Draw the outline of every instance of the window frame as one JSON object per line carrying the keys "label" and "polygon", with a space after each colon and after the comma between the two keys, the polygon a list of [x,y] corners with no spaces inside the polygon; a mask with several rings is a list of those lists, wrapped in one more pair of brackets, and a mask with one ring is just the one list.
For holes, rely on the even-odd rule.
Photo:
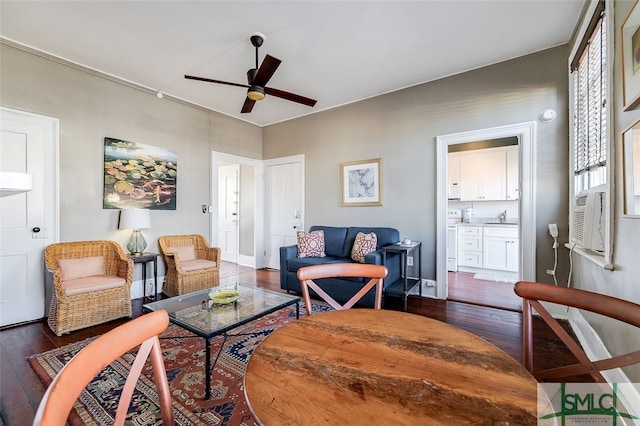
{"label": "window frame", "polygon": [[597,0],[592,0],[588,2],[586,11],[574,39],[568,61],[569,97],[569,188],[569,229],[570,235],[573,228],[574,204],[576,193],[575,175],[576,135],[573,121],[575,112],[575,90],[573,70],[576,64],[576,54],[585,48],[586,40],[591,38],[592,33],[598,26],[593,24],[593,17],[602,2],[604,6],[604,12],[606,16],[606,41],[605,45],[607,62],[606,73],[607,82],[606,87],[606,146],[606,174],[605,227],[605,250],[602,254],[583,249],[570,241],[565,246],[606,269],[613,269],[613,219],[614,193],[613,188],[615,176],[613,165],[615,161],[613,122],[614,107],[612,107],[614,94],[613,87],[613,66],[615,56],[614,43],[615,35],[614,26],[613,1]]}

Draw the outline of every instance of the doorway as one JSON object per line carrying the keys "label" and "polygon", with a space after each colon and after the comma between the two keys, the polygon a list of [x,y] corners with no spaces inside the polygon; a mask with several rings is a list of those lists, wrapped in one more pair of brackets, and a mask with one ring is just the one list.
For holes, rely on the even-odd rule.
{"label": "doorway", "polygon": [[58,157],[59,123],[56,119],[4,108],[0,108],[0,170],[9,172],[26,173],[32,176],[32,190],[0,198],[0,239],[4,242],[0,246],[0,326],[4,326],[42,318],[45,314],[45,278],[42,263],[44,248],[58,240]]}
{"label": "doorway", "polygon": [[212,152],[212,199],[214,203],[209,209],[211,220],[211,231],[210,240],[213,245],[221,248],[221,260],[235,264],[257,268],[262,267],[256,254],[261,252],[262,245],[260,236],[262,231],[261,213],[262,209],[262,200],[257,189],[262,187],[262,168],[261,161],[229,154]]}
{"label": "doorway", "polygon": [[[440,136],[436,137],[437,147],[437,247],[436,297],[443,299],[449,299],[449,283],[457,276],[451,276],[447,264],[451,265],[451,260],[447,257],[448,245],[447,240],[450,235],[448,223],[449,202],[448,173],[449,169],[448,158],[450,147],[473,142],[515,137],[518,141],[518,183],[519,201],[517,206],[518,218],[518,239],[517,262],[519,266],[517,274],[517,280],[533,280],[535,276],[535,216],[533,182],[535,161],[533,148],[535,140],[536,122],[529,122],[487,129]],[[469,280],[456,280],[453,284],[469,283]],[[512,286],[509,282],[505,289],[512,293]],[[459,293],[452,297],[461,298]],[[481,238],[475,243],[482,244]],[[482,250],[482,246],[478,246],[478,250]],[[456,287],[455,292],[462,287]]]}

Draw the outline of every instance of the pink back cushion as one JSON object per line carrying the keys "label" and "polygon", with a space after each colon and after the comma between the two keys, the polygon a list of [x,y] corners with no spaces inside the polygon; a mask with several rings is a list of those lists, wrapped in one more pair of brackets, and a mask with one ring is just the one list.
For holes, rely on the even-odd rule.
{"label": "pink back cushion", "polygon": [[168,248],[169,251],[175,253],[178,257],[180,262],[196,259],[194,245],[190,245],[188,246],[173,246]]}
{"label": "pink back cushion", "polygon": [[58,265],[60,269],[62,281],[72,280],[92,276],[100,276],[105,274],[104,258],[100,256],[91,257],[70,259],[58,259]]}

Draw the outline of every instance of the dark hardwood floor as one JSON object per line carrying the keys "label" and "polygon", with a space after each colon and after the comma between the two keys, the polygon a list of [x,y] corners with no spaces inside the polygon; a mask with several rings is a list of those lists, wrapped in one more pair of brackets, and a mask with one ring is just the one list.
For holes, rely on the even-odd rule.
{"label": "dark hardwood floor", "polygon": [[[99,335],[127,321],[122,319],[57,337],[51,331],[44,320],[0,330],[0,425],[18,426],[31,424],[36,410],[45,390],[26,360],[28,356],[91,337]],[[408,312],[429,317],[455,325],[479,336],[499,347],[516,359],[521,362],[522,342],[521,331],[522,315],[518,312],[450,301],[438,300],[409,296]],[[566,348],[542,322],[534,324],[535,346],[534,358],[537,368],[543,368],[575,361],[573,357]],[[257,270],[224,263],[221,272],[221,280],[236,280],[241,284],[254,286],[280,291],[279,282],[279,270]],[[402,310],[402,301],[397,298],[386,298],[385,309]],[[135,299],[133,303],[134,317],[141,315],[143,299]]]}
{"label": "dark hardwood floor", "polygon": [[459,272],[448,272],[448,299],[454,301],[515,311],[522,311],[522,301],[513,290],[513,283],[501,281],[492,281],[475,279],[473,273]]}

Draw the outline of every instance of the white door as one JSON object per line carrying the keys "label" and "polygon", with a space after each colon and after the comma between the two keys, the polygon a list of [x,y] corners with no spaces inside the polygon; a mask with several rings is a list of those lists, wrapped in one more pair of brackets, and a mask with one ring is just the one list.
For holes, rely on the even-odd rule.
{"label": "white door", "polygon": [[238,179],[239,170],[239,164],[223,166],[218,168],[218,184],[219,188],[218,195],[218,243],[221,250],[221,260],[234,263],[237,263],[238,255],[239,205]]}
{"label": "white door", "polygon": [[0,326],[8,325],[42,318],[45,314],[44,258],[43,253],[46,246],[57,241],[57,210],[56,183],[58,124],[56,119],[33,115],[0,107],[0,171],[26,172],[32,175],[33,187],[31,191],[0,198]]}
{"label": "white door", "polygon": [[302,210],[303,196],[303,187],[302,166],[300,162],[293,162],[285,164],[267,165],[265,171],[265,189],[266,196],[265,201],[267,217],[266,224],[266,232],[267,240],[265,245],[266,259],[266,266],[270,268],[279,269],[279,247],[289,245],[296,244],[296,230],[303,230],[304,223]]}

